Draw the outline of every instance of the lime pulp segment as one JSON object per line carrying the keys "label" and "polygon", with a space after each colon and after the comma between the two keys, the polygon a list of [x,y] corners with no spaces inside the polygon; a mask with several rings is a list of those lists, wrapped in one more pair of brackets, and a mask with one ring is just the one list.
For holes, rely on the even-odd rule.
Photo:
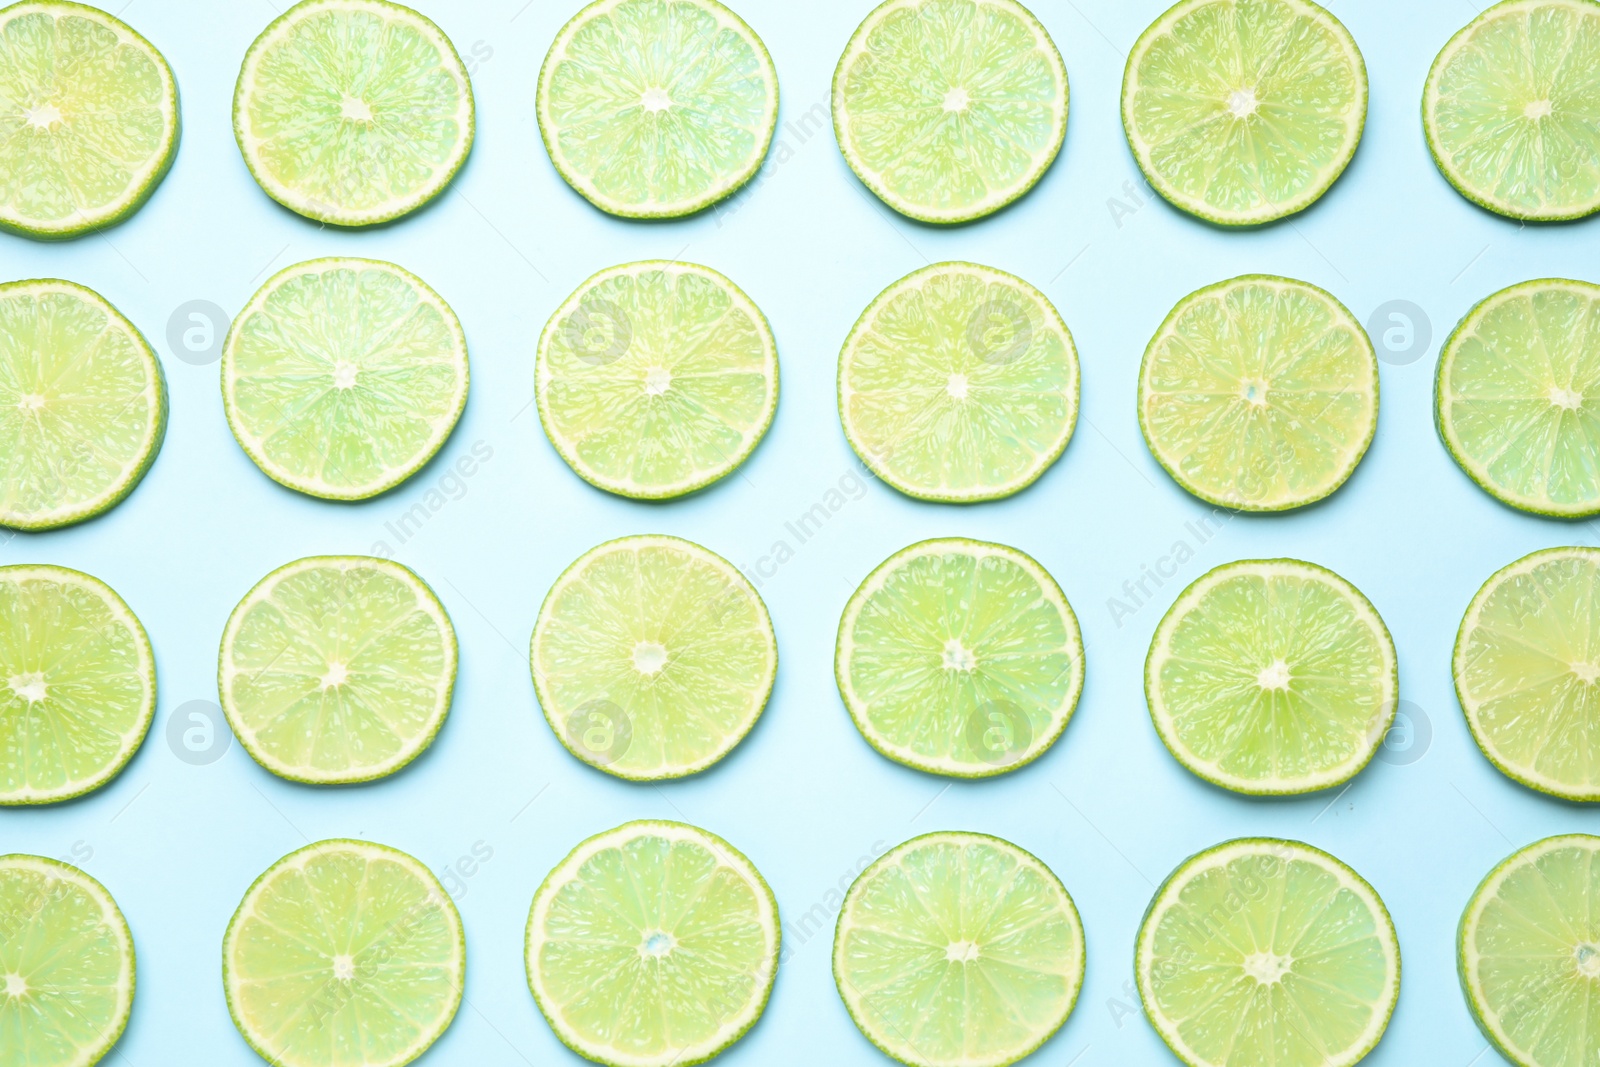
{"label": "lime pulp segment", "polygon": [[596,0],[562,27],[543,62],[537,92],[537,114],[544,143],[558,172],[578,192],[605,212],[629,218],[666,218],[692,214],[730,195],[755,175],[767,153],[777,119],[779,82],[764,43],[739,16],[715,0]]}
{"label": "lime pulp segment", "polygon": [[869,14],[852,37],[835,70],[832,93],[835,132],[844,157],[861,181],[893,209],[911,218],[934,223],[965,222],[991,214],[1027,193],[1049,168],[1063,144],[1068,112],[1068,74],[1052,39],[1036,18],[1017,0],[887,0]]}
{"label": "lime pulp segment", "polygon": [[311,219],[342,226],[361,226],[389,221],[415,211],[441,193],[465,161],[474,139],[474,103],[467,71],[448,38],[433,22],[410,8],[382,0],[303,0],[268,26],[246,53],[235,90],[233,117],[235,135],[248,168],[266,193],[285,207]]}
{"label": "lime pulp segment", "polygon": [[584,841],[551,872],[533,898],[526,934],[526,970],[533,997],[560,1040],[583,1057],[616,1067],[675,1067],[706,1062],[743,1036],[762,1014],[777,971],[780,931],[776,900],[750,860],[720,838],[696,827],[673,822],[632,822]]}
{"label": "lime pulp segment", "polygon": [[779,379],[776,346],[766,319],[748,296],[722,274],[694,264],[647,260],[606,269],[583,283],[552,316],[540,339],[536,362],[536,396],[541,422],[553,446],[578,475],[603,490],[634,498],[663,499],[691,493],[731,473],[753,452],[771,423],[778,399]]}
{"label": "lime pulp segment", "polygon": [[979,265],[952,262],[933,265],[906,276],[884,290],[860,317],[841,350],[838,381],[840,416],[847,439],[872,473],[908,495],[934,501],[971,502],[1007,497],[1032,483],[1061,456],[1073,432],[1078,411],[1079,369],[1075,346],[1066,325],[1045,295],[1017,277]]}
{"label": "lime pulp segment", "polygon": [[235,607],[222,637],[219,671],[220,700],[234,734],[259,764],[283,778],[316,783],[352,783],[383,777],[406,765],[431,743],[449,710],[457,665],[457,636],[443,607],[425,583],[405,566],[379,558],[351,557],[307,557],[271,572]]}
{"label": "lime pulp segment", "polygon": [[723,758],[750,730],[766,704],[777,670],[777,647],[770,618],[754,587],[728,562],[696,544],[673,537],[639,536],[608,542],[588,552],[565,571],[546,598],[535,625],[530,652],[535,689],[545,717],[561,742],[578,758],[620,777],[639,780],[678,777],[705,769]]}
{"label": "lime pulp segment", "polygon": [[1272,276],[1246,275],[1198,290],[1178,303],[1147,348],[1140,370],[1139,411],[1140,427],[1154,457],[1185,490],[1212,504],[1244,511],[1278,511],[1310,504],[1333,493],[1357,467],[1376,431],[1379,396],[1378,365],[1370,339],[1354,316],[1330,294],[1310,284]]}
{"label": "lime pulp segment", "polygon": [[1035,1051],[1062,1025],[1072,1010],[1082,984],[1085,964],[1084,932],[1075,905],[1057,877],[1040,860],[1009,842],[980,834],[945,832],[916,837],[884,855],[858,877],[846,896],[837,925],[833,961],[837,988],[856,1025],[873,1044],[898,1061],[918,1067],[1003,1067]]}
{"label": "lime pulp segment", "polygon": [[360,259],[318,259],[293,266],[269,279],[239,315],[224,343],[222,385],[225,411],[236,439],[259,467],[277,482],[310,495],[339,500],[361,500],[390,489],[421,469],[449,437],[465,406],[470,381],[465,336],[452,308],[419,278],[390,263]]}

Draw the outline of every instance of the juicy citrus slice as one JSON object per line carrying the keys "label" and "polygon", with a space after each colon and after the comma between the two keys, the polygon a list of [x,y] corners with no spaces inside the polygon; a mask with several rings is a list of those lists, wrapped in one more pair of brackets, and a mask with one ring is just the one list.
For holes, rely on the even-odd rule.
{"label": "juicy citrus slice", "polygon": [[1494,573],[1478,592],[1464,616],[1455,644],[1453,671],[1458,698],[1479,746],[1500,771],[1532,788],[1576,801],[1600,801],[1600,695],[1595,688],[1600,675],[1600,621],[1591,609],[1600,598],[1600,548],[1564,547],[1533,553]]}
{"label": "juicy citrus slice", "polygon": [[1349,780],[1370,761],[1395,715],[1398,699],[1396,654],[1390,634],[1373,606],[1355,587],[1329,570],[1296,559],[1244,560],[1220,566],[1189,585],[1157,627],[1145,665],[1145,690],[1152,718],[1163,743],[1188,770],[1217,785],[1247,794],[1291,794],[1323,789]]}
{"label": "juicy citrus slice", "polygon": [[249,170],[265,192],[285,207],[311,219],[348,227],[375,224],[404,216],[434,199],[450,182],[470,152],[474,134],[474,102],[467,72],[449,39],[434,23],[413,9],[383,0],[303,0],[270,24],[256,39],[245,56],[234,92],[234,133]]}
{"label": "juicy citrus slice", "polygon": [[780,936],[776,899],[749,859],[719,837],[697,827],[665,821],[636,821],[587,839],[552,870],[534,896],[526,930],[525,953],[528,980],[533,996],[558,1038],[581,1056],[615,1067],[674,1067],[705,1062],[739,1039],[762,1014],[776,974]]}
{"label": "juicy citrus slice", "polygon": [[1600,138],[1595,101],[1600,87],[1600,5],[1588,0],[1506,0],[1490,7],[1450,39],[1433,63],[1425,87],[1422,107],[1425,133],[1436,164],[1450,183],[1466,198],[1490,210],[1516,219],[1555,220],[1578,218],[1600,210]]}
{"label": "juicy citrus slice", "polygon": [[1057,741],[1071,716],[1084,684],[1084,653],[1077,619],[1055,580],[1034,559],[1008,546],[957,538],[922,541],[895,554],[873,571],[849,600],[839,625],[834,672],[843,699],[861,735],[884,756],[922,771],[959,777],[981,777],[1004,773],[1036,759]]}
{"label": "juicy citrus slice", "polygon": [[694,543],[668,536],[635,536],[607,542],[586,553],[563,573],[545,599],[534,628],[530,657],[536,694],[551,729],[574,756],[619,777],[640,780],[680,777],[711,767],[739,743],[760,716],[770,694],[777,669],[777,646],[769,614],[751,583],[732,564]]}
{"label": "juicy citrus slice", "polygon": [[1362,459],[1376,431],[1379,396],[1378,366],[1372,343],[1355,317],[1330,294],[1310,284],[1272,276],[1246,275],[1198,290],[1179,302],[1150,343],[1140,366],[1139,424],[1154,457],[1185,490],[1210,503],[1243,511],[1277,511],[1302,506],[1326,497],[1344,483]]}
{"label": "juicy citrus slice", "polygon": [[126,603],[104,583],[78,571],[47,565],[0,566],[0,721],[0,805],[50,803],[98,789],[118,775],[142,743],[153,717],[156,699],[155,662],[146,632]]}
{"label": "juicy citrus slice", "polygon": [[437,879],[420,860],[396,849],[366,841],[324,839],[279,859],[251,885],[230,921],[223,940],[223,983],[232,1020],[250,1046],[275,1067],[398,1067],[420,1056],[449,1026],[462,999],[466,948],[459,913]]}
{"label": "juicy citrus slice", "polygon": [[24,0],[0,11],[0,228],[50,240],[72,237],[120,222],[138,209],[164,177],[176,153],[180,125],[177,90],[171,70],[161,53],[123,22],[94,7],[57,0]]}
{"label": "juicy citrus slice", "polygon": [[1222,225],[1253,225],[1305,210],[1328,190],[1353,158],[1364,128],[1368,91],[1365,63],[1354,39],[1339,20],[1311,0],[1181,0],[1147,28],[1127,57],[1122,94],[1123,125],[1131,150],[1148,181],[1164,198],[1186,212]]}
{"label": "juicy citrus slice", "polygon": [[1026,194],[1050,167],[1063,144],[1068,112],[1068,78],[1061,56],[1043,25],[1017,0],[887,0],[869,14],[852,36],[835,70],[832,93],[835,132],[844,157],[861,181],[893,209],[911,218],[934,223],[958,223],[989,215]]}
{"label": "juicy citrus slice", "polygon": [[97,293],[71,282],[49,279],[0,284],[0,454],[7,458],[0,480],[0,525],[32,530],[59,527],[99,515],[121,501],[142,478],[160,448],[168,419],[165,381],[156,356],[134,326]]}
{"label": "juicy citrus slice", "polygon": [[971,502],[1007,497],[1032,483],[1059,458],[1074,430],[1078,407],[1079,369],[1074,342],[1055,308],[1043,294],[1017,277],[979,265],[952,262],[934,265],[912,273],[885,289],[861,315],[840,352],[838,387],[841,421],[851,446],[876,476],[911,496],[934,501]]}
{"label": "juicy citrus slice", "polygon": [[873,1044],[898,1061],[918,1067],[1002,1067],[1027,1055],[1044,1043],[1070,1015],[1083,982],[1085,963],[1084,929],[1072,900],[1054,873],[1039,859],[1007,841],[981,834],[942,832],[915,837],[880,857],[853,882],[841,909],[834,942],[834,972],[837,988],[856,1025]]}
{"label": "juicy citrus slice", "polygon": [[1574,834],[1547,838],[1523,848],[1499,864],[1480,884],[1462,916],[1458,940],[1458,968],[1463,991],[1479,1027],[1507,1060],[1519,1067],[1579,1067],[1600,1058],[1600,1030],[1595,1020],[1594,986],[1600,975],[1600,907],[1594,874],[1600,859],[1600,837]]}
{"label": "juicy citrus slice", "polygon": [[449,711],[457,663],[457,637],[443,606],[419,576],[396,562],[370,557],[308,557],[276,569],[253,588],[232,612],[222,637],[219,670],[220,699],[233,732],[258,763],[283,778],[314,783],[346,783],[370,780],[396,772],[428,747]]}
{"label": "juicy citrus slice", "polygon": [[92,1067],[115,1045],[129,1019],[135,990],[135,949],[126,921],[108,891],[97,881],[76,867],[38,856],[14,854],[0,857],[0,1036],[4,1041],[7,1067]]}
{"label": "juicy citrus slice", "polygon": [[1445,445],[1466,473],[1492,496],[1513,507],[1546,515],[1581,517],[1600,513],[1600,364],[1600,286],[1562,279],[1544,279],[1513,285],[1486,298],[1468,313],[1441,350],[1436,387],[1436,421]]}
{"label": "juicy citrus slice", "polygon": [[771,424],[778,398],[777,350],[766,318],[733,282],[706,267],[678,262],[648,261],[612,267],[585,281],[552,316],[540,339],[536,362],[536,393],[541,422],[553,446],[578,475],[601,489],[636,498],[660,499],[683,495],[712,483],[736,469],[753,451]]}
{"label": "juicy citrus slice", "polygon": [[1379,1042],[1398,999],[1401,959],[1392,920],[1376,891],[1353,870],[1328,854],[1301,842],[1269,839],[1241,839],[1218,845],[1185,861],[1158,890],[1145,916],[1136,944],[1136,977],[1145,1012],[1162,1040],[1190,1067],[1347,1067],[1360,1061]]}
{"label": "juicy citrus slice", "polygon": [[606,213],[633,218],[668,218],[694,213],[728,196],[754,176],[766,155],[775,128],[778,103],[778,78],[764,43],[739,16],[715,0],[596,0],[578,13],[559,32],[540,69],[536,110],[544,143],[558,172],[574,189]]}
{"label": "juicy citrus slice", "polygon": [[222,383],[225,410],[236,440],[267,475],[289,487],[324,499],[363,500],[390,489],[421,469],[449,437],[465,405],[470,378],[464,333],[451,307],[419,278],[388,262],[336,257],[294,265],[269,279],[235,320],[224,345]]}

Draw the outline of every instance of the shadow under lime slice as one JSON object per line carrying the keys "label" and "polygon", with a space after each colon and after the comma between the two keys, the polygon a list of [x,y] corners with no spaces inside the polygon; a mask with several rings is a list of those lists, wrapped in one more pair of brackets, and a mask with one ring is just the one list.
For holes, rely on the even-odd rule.
{"label": "shadow under lime slice", "polygon": [[668,1067],[706,1062],[742,1037],[763,1013],[776,973],[781,934],[776,899],[752,863],[728,842],[695,826],[663,821],[631,822],[584,841],[550,873],[534,896],[526,929],[525,956],[528,982],[537,1005],[561,1041],[584,1058],[616,1067]]}
{"label": "shadow under lime slice", "polygon": [[167,422],[167,397],[161,368],[156,356],[134,326],[97,293],[70,282],[47,279],[0,284],[0,456],[6,457],[0,481],[0,525],[31,530],[58,527],[100,515],[124,498],[142,478],[160,448]]}
{"label": "shadow under lime slice", "polygon": [[1242,511],[1278,511],[1302,506],[1326,497],[1344,483],[1362,459],[1376,431],[1379,397],[1378,367],[1372,343],[1358,321],[1332,295],[1307,283],[1266,275],[1246,275],[1201,289],[1179,301],[1147,348],[1141,365],[1138,403],[1141,430],[1154,457],[1185,490],[1210,503]]}
{"label": "shadow under lime slice", "polygon": [[1393,923],[1378,893],[1352,869],[1328,854],[1301,842],[1270,839],[1242,839],[1223,843],[1186,860],[1158,890],[1147,911],[1136,941],[1135,973],[1145,1013],[1161,1038],[1188,1067],[1242,1067],[1261,1063],[1302,1067],[1349,1067],[1364,1058],[1380,1041],[1397,1001],[1400,983],[1400,954]]}
{"label": "shadow under lime slice", "polygon": [[92,1067],[114,1047],[129,1020],[135,989],[135,951],[130,931],[115,901],[99,882],[75,867],[39,856],[15,854],[0,857],[0,1017],[6,1067]]}
{"label": "shadow under lime slice", "polygon": [[1441,350],[1436,387],[1436,422],[1447,449],[1468,475],[1496,499],[1522,510],[1561,517],[1583,517],[1600,513],[1600,342],[1600,285],[1561,279],[1544,279],[1517,284],[1491,295],[1470,311]]}
{"label": "shadow under lime slice", "polygon": [[219,658],[219,696],[233,732],[258,763],[283,778],[321,784],[362,782],[395,773],[429,746],[449,711],[457,663],[457,637],[442,605],[419,576],[398,563],[370,557],[306,557],[268,574],[235,608],[224,631]]}
{"label": "shadow under lime slice", "polygon": [[449,437],[465,406],[469,383],[468,357],[463,331],[451,307],[419,278],[388,262],[338,258],[308,261],[279,272],[256,293],[231,327],[222,355],[223,404],[234,436],[262,471],[288,488],[326,499],[360,500],[391,489],[421,469]]}
{"label": "shadow under lime slice", "polygon": [[1432,64],[1422,102],[1424,128],[1434,160],[1448,181],[1466,198],[1490,210],[1515,219],[1558,220],[1578,218],[1600,210],[1600,129],[1595,98],[1600,90],[1600,5],[1590,0],[1506,0],[1489,8],[1451,38]]}
{"label": "shadow under lime slice", "polygon": [[945,832],[924,835],[905,842],[873,863],[853,883],[841,908],[834,941],[833,970],[839,993],[862,1035],[892,1058],[915,1067],[1003,1067],[1028,1055],[1049,1039],[1071,1014],[1083,981],[1085,962],[1084,930],[1072,900],[1054,873],[1034,856],[1004,840],[982,834]]}
{"label": "shadow under lime slice", "polygon": [[753,177],[765,157],[775,128],[778,103],[778,77],[763,42],[739,16],[715,0],[596,0],[562,27],[544,61],[537,86],[537,115],[544,142],[557,171],[578,192],[607,213],[632,218],[667,218],[691,214],[727,197]]}
{"label": "shadow under lime slice", "polygon": [[843,156],[862,182],[892,208],[909,217],[931,223],[958,223],[986,216],[1024,195],[1048,170],[1062,146],[1068,114],[1068,85],[1066,68],[1048,32],[1022,4],[1008,0],[887,0],[869,14],[852,36],[834,73],[832,99],[835,131]]}
{"label": "shadow under lime slice", "polygon": [[252,883],[228,925],[222,945],[224,991],[234,1023],[251,1048],[276,1067],[400,1067],[424,1053],[448,1028],[460,1004],[465,974],[465,946],[460,914],[442,886],[425,865],[405,852],[367,841],[324,839],[283,857]]}
{"label": "shadow under lime slice", "polygon": [[180,121],[177,90],[171,69],[159,51],[123,22],[94,7],[57,0],[25,0],[0,10],[0,199],[0,227],[43,239],[70,238],[120,222],[138,209],[164,177],[177,151]]}
{"label": "shadow under lime slice", "polygon": [[843,701],[864,738],[883,755],[919,770],[956,777],[984,777],[1004,773],[1034,760],[1056,742],[1069,721],[1084,683],[1084,654],[1077,620],[1060,588],[1035,560],[1007,546],[951,537],[914,544],[883,563],[856,590],[840,619],[834,671]]}
{"label": "shadow under lime slice", "polygon": [[314,220],[348,227],[376,224],[404,216],[431,201],[448,185],[470,152],[474,135],[474,103],[467,70],[440,27],[413,9],[385,0],[303,0],[270,24],[252,44],[243,61],[234,95],[233,122],[236,139],[249,170],[267,194],[289,209]]}

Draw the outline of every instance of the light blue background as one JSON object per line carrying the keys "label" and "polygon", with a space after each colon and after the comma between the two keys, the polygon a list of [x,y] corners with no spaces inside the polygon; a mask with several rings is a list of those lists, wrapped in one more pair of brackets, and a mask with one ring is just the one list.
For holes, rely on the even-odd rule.
{"label": "light blue background", "polygon": [[[475,64],[478,142],[459,179],[433,208],[384,230],[336,233],[281,210],[253,185],[232,139],[229,104],[239,61],[278,3],[132,0],[123,16],[167,54],[181,85],[185,131],[174,170],[134,220],[105,234],[55,246],[0,235],[0,277],[62,276],[92,286],[120,307],[162,353],[171,393],[171,424],[159,460],[131,497],[104,518],[61,532],[10,537],[0,561],[70,564],[109,581],[140,615],[155,643],[162,699],[151,738],[115,783],[78,803],[0,813],[0,849],[77,859],[116,894],[137,938],[139,989],[130,1027],[108,1063],[258,1064],[226,1015],[218,950],[225,924],[250,881],[283,853],[325,836],[362,836],[403,848],[441,871],[479,846],[494,856],[460,884],[470,954],[466,1003],[426,1063],[579,1063],[554,1039],[525,989],[521,947],[526,908],[541,877],[581,838],[634,817],[680,818],[717,831],[748,854],[776,889],[792,948],[763,1021],[720,1062],[745,1065],[886,1062],[855,1032],[829,975],[834,896],[870,851],[940,827],[990,831],[1036,852],[1063,878],[1087,922],[1088,978],[1073,1018],[1030,1062],[1083,1066],[1175,1063],[1135,1009],[1131,941],[1153,887],[1186,855],[1235,835],[1268,834],[1302,838],[1345,859],[1381,891],[1399,928],[1405,963],[1400,1005],[1373,1065],[1497,1063],[1465,1011],[1453,969],[1454,924],[1477,881],[1501,856],[1543,835],[1595,826],[1586,811],[1532,794],[1497,774],[1474,748],[1450,689],[1450,644],[1467,601],[1492,570],[1538,547],[1595,541],[1596,526],[1543,520],[1499,507],[1454,467],[1431,427],[1431,374],[1439,341],[1474,302],[1506,284],[1544,275],[1594,277],[1594,223],[1525,228],[1471,207],[1433,169],[1421,133],[1417,102],[1431,57],[1478,6],[1463,0],[1340,0],[1332,6],[1362,46],[1372,85],[1365,139],[1349,171],[1312,211],[1254,232],[1220,232],[1177,212],[1143,188],[1120,131],[1118,98],[1125,51],[1166,0],[1035,0],[1070,69],[1073,102],[1064,152],[1042,183],[1014,208],[973,226],[938,231],[894,216],[857,183],[822,125],[833,64],[869,2],[742,0],[736,6],[768,43],[782,80],[784,121],[763,183],[722,210],[667,224],[624,223],[600,214],[560,182],[540,143],[533,103],[537,64],[577,0],[419,1]],[[364,505],[326,504],[278,487],[253,466],[227,432],[214,366],[181,363],[166,345],[168,316],[192,298],[236,310],[275,268],[332,253],[389,258],[420,274],[455,306],[470,339],[473,381],[466,413],[439,460],[397,491]],[[1142,700],[1141,665],[1153,627],[1181,586],[1222,561],[1262,555],[1294,555],[1335,568],[1373,599],[1398,641],[1403,693],[1432,723],[1432,747],[1409,766],[1377,762],[1338,795],[1255,802],[1211,788],[1180,769],[1158,742]],[[1388,299],[1414,300],[1431,318],[1434,345],[1416,363],[1382,367],[1382,411],[1376,441],[1352,480],[1325,504],[1284,516],[1231,519],[1203,546],[1185,526],[1209,510],[1173,485],[1147,453],[1134,418],[1137,360],[1168,309],[1191,289],[1243,272],[1284,273],[1330,289],[1363,319]],[[595,542],[638,531],[685,535],[748,567],[785,539],[796,555],[762,584],[782,649],[778,684],[762,722],[725,763],[695,779],[659,787],[628,785],[579,764],[557,744],[535,707],[524,653],[537,606],[555,575]],[[1013,500],[967,508],[919,504],[872,483],[802,546],[783,527],[859,469],[837,426],[834,386],[837,349],[858,313],[884,285],[928,262],[957,258],[991,264],[1029,279],[1055,301],[1080,345],[1084,404],[1076,435],[1058,465]],[[266,572],[303,554],[368,552],[380,541],[433,585],[456,623],[463,656],[452,714],[430,752],[392,780],[340,790],[301,787],[265,773],[237,746],[209,767],[181,763],[166,742],[167,715],[188,699],[214,699],[217,640],[231,607]],[[830,671],[837,618],[850,591],[881,559],[914,540],[951,533],[1022,547],[1051,569],[1079,613],[1088,652],[1087,689],[1065,737],[1034,765],[997,781],[948,784],[881,759],[859,738],[840,704]],[[652,506],[611,497],[578,480],[550,448],[530,407],[534,342],[548,315],[584,277],[615,262],[678,256],[725,271],[765,309],[781,347],[782,398],[770,436],[738,474],[692,499]],[[386,530],[478,442],[494,454],[404,545]],[[1197,553],[1151,603],[1117,625],[1106,601],[1182,540]],[[793,131],[815,108],[809,139]]]}

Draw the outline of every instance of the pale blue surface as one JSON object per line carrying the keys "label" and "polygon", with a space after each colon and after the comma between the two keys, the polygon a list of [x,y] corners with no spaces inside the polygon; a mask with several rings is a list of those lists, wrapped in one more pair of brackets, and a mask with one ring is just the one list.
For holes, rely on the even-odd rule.
{"label": "pale blue surface", "polygon": [[[1300,837],[1347,860],[1384,895],[1399,929],[1405,964],[1400,1007],[1371,1065],[1496,1063],[1465,1009],[1454,973],[1454,925],[1477,880],[1506,853],[1543,835],[1595,826],[1585,811],[1532,794],[1500,776],[1475,750],[1450,690],[1449,651],[1465,604],[1491,571],[1537,547],[1595,542],[1595,527],[1516,514],[1486,497],[1452,463],[1432,430],[1431,375],[1439,340],[1478,298],[1539,275],[1594,277],[1595,223],[1524,228],[1470,206],[1434,171],[1419,127],[1419,93],[1432,55],[1476,10],[1471,2],[1343,0],[1333,6],[1363,48],[1372,84],[1366,136],[1350,171],[1312,211],[1255,232],[1222,232],[1180,214],[1142,189],[1117,118],[1124,52],[1166,0],[1036,0],[1070,70],[1073,103],[1064,152],[1040,185],[1014,208],[977,225],[938,231],[892,216],[849,173],[825,124],[781,135],[762,185],[724,210],[669,224],[633,224],[604,217],[560,182],[540,143],[532,100],[538,62],[576,0],[419,2],[477,63],[478,143],[458,181],[433,209],[374,233],[335,233],[279,209],[252,183],[232,139],[229,104],[240,58],[277,3],[134,0],[124,17],[166,53],[180,81],[186,131],[172,174],[135,219],[105,235],[54,246],[0,235],[0,277],[60,276],[90,285],[118,305],[162,352],[171,392],[172,422],[158,462],[131,497],[102,520],[0,545],[0,561],[65,563],[102,577],[125,597],[151,632],[160,669],[160,717],[143,749],[114,784],[76,804],[0,813],[0,849],[78,859],[115,894],[136,935],[139,987],[131,1025],[109,1064],[259,1064],[229,1022],[218,974],[222,930],[248,884],[276,858],[314,838],[360,835],[407,850],[440,871],[483,842],[494,857],[461,884],[469,951],[468,1004],[424,1064],[581,1062],[557,1043],[525,989],[521,944],[527,906],[541,878],[580,838],[638,816],[688,819],[744,849],[776,890],[793,946],[764,1019],[720,1064],[888,1063],[855,1032],[829,975],[833,896],[870,850],[940,827],[990,831],[1036,852],[1064,879],[1087,923],[1088,979],[1074,1016],[1030,1064],[1175,1064],[1134,1008],[1131,941],[1154,885],[1188,854],[1235,835]],[[418,273],[457,309],[472,347],[472,398],[441,459],[395,493],[359,506],[313,501],[268,481],[233,442],[222,414],[215,369],[177,361],[164,340],[172,310],[197,297],[236,311],[274,268],[333,253],[389,258]],[[1254,802],[1209,787],[1178,767],[1159,743],[1142,701],[1141,666],[1152,629],[1180,586],[1222,561],[1289,554],[1335,568],[1370,596],[1396,636],[1404,695],[1432,720],[1432,748],[1413,765],[1374,764],[1340,795]],[[1231,519],[1203,546],[1186,525],[1209,510],[1171,483],[1144,448],[1133,408],[1139,356],[1168,309],[1193,288],[1243,272],[1281,273],[1327,287],[1363,319],[1387,299],[1415,300],[1433,317],[1428,357],[1384,369],[1380,431],[1355,477],[1327,503],[1287,516]],[[659,787],[626,785],[576,762],[554,739],[535,706],[524,655],[535,612],[552,579],[580,553],[606,538],[651,530],[689,537],[748,567],[786,540],[796,554],[761,586],[777,627],[783,666],[764,720],[725,763],[697,779]],[[1055,469],[1014,500],[965,508],[917,504],[880,485],[864,486],[803,546],[783,526],[858,471],[835,417],[835,355],[855,316],[883,286],[927,262],[958,257],[1024,276],[1055,300],[1081,348],[1084,405],[1076,437]],[[459,629],[463,661],[452,714],[430,753],[392,780],[335,791],[296,786],[262,771],[237,745],[210,767],[180,763],[166,742],[167,715],[185,700],[214,699],[217,638],[234,603],[266,572],[303,554],[368,552],[380,540],[435,586]],[[947,533],[1011,542],[1047,565],[1079,612],[1088,653],[1087,685],[1074,722],[1046,757],[1002,780],[949,785],[883,760],[859,738],[831,678],[835,626],[849,592],[881,559],[914,540]],[[769,438],[736,476],[693,499],[652,506],[610,497],[573,476],[544,438],[530,406],[533,344],[549,313],[590,273],[625,260],[681,256],[725,271],[763,307],[780,343],[783,397]],[[785,124],[824,116],[833,64],[869,2],[737,2],[771,50],[782,80]],[[493,457],[404,545],[385,531],[479,441]],[[1196,554],[1149,604],[1117,626],[1106,601],[1183,540]],[[829,914],[809,939],[792,925],[817,904]]]}

